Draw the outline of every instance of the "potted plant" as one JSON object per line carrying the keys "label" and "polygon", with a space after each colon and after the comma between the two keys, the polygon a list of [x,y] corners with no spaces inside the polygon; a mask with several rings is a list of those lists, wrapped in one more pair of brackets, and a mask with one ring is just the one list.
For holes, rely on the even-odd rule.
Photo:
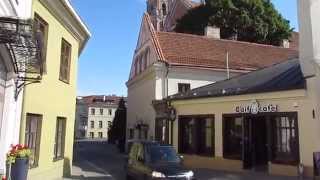
{"label": "potted plant", "polygon": [[18,145],[13,145],[12,144],[11,149],[7,155],[7,161],[8,169],[7,174],[8,180],[27,180],[27,176],[29,167],[29,159],[32,153],[30,149],[26,146],[25,145],[17,144]]}

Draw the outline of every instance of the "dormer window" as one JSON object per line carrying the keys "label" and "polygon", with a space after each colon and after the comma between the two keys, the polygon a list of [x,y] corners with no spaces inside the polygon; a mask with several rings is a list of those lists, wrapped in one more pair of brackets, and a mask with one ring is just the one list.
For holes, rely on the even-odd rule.
{"label": "dormer window", "polygon": [[167,6],[164,2],[162,5],[162,12],[165,17],[167,14]]}

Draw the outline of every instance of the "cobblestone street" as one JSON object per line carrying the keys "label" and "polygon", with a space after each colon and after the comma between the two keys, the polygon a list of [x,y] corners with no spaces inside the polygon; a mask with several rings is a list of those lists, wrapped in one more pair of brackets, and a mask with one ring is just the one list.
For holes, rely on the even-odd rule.
{"label": "cobblestone street", "polygon": [[[78,142],[75,146],[73,174],[72,179],[101,180],[125,180],[124,159],[124,155],[120,154],[114,146],[110,145],[105,142],[101,141],[81,141],[83,142]],[[195,169],[194,171],[197,179],[202,180],[296,180],[300,178],[294,177],[286,177],[270,176],[264,173],[248,173],[242,174],[209,170],[203,169]]]}

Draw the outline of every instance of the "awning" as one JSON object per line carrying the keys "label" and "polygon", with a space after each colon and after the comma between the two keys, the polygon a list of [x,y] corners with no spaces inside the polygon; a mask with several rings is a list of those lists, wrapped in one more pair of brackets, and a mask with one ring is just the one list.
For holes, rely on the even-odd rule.
{"label": "awning", "polygon": [[45,60],[43,57],[43,36],[40,30],[37,29],[40,27],[34,27],[33,20],[29,19],[27,20],[9,17],[0,17],[0,44],[4,44],[7,48],[10,53],[12,61],[13,68],[15,72],[17,77],[15,80],[16,85],[15,96],[16,100],[24,86],[34,83],[38,83],[42,79],[43,71],[45,64]]}
{"label": "awning", "polygon": [[24,20],[15,18],[7,17],[0,17],[0,44],[6,44],[6,46],[10,52],[12,59],[15,72],[20,80],[40,80],[43,72],[43,65],[44,61],[42,56],[43,38],[42,33],[36,29],[33,25],[33,21],[29,19],[30,20]]}

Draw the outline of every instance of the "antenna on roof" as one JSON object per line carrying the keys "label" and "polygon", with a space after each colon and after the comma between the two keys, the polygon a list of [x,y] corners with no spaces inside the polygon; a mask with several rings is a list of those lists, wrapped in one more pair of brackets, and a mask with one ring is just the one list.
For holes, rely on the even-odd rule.
{"label": "antenna on roof", "polygon": [[230,75],[229,64],[229,53],[227,50],[226,58],[227,72],[227,79],[230,79]]}

